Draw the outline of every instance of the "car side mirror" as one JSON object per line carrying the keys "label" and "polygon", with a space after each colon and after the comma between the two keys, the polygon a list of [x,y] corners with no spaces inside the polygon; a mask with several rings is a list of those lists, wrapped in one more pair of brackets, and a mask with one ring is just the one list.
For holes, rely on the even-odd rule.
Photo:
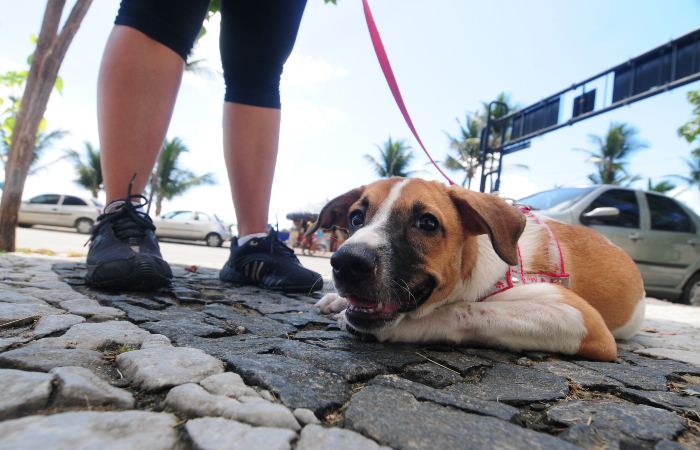
{"label": "car side mirror", "polygon": [[594,219],[599,219],[614,218],[620,216],[620,210],[615,207],[598,207],[586,213],[583,213],[581,217],[581,221],[586,224],[591,222]]}

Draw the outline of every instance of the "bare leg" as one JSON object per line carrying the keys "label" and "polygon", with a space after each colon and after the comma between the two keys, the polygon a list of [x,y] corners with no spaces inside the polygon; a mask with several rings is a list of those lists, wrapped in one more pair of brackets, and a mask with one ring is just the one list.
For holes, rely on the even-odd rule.
{"label": "bare leg", "polygon": [[226,102],[224,106],[223,123],[223,135],[225,159],[238,223],[239,237],[254,233],[267,232],[269,206],[278,148],[281,113],[279,109],[269,108]]}
{"label": "bare leg", "polygon": [[177,53],[131,27],[115,25],[107,43],[100,69],[98,84],[98,123],[101,152],[101,162],[107,202],[126,197],[128,185],[134,173],[138,173],[132,192],[136,194],[142,193],[147,183],[166,135],[182,77],[184,61]]}

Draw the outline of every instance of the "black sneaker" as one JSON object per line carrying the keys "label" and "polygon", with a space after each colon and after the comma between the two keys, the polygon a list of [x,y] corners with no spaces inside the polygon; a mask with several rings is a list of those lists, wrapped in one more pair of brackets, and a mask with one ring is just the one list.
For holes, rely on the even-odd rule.
{"label": "black sneaker", "polygon": [[131,194],[131,184],[130,182],[127,198],[112,201],[106,207],[104,213],[99,216],[92,230],[91,241],[86,263],[87,269],[86,284],[100,288],[151,289],[168,286],[172,278],[172,272],[168,264],[162,258],[157,240],[154,235],[155,227],[151,219],[147,214],[138,211],[131,199],[143,200],[148,204],[144,196]]}
{"label": "black sneaker", "polygon": [[219,276],[220,280],[241,284],[257,284],[264,288],[292,293],[308,293],[321,290],[323,286],[323,279],[319,274],[303,267],[292,250],[279,240],[276,232],[272,229],[266,238],[254,238],[239,247],[237,243],[237,236],[231,240],[231,254],[229,259],[222,269]]}

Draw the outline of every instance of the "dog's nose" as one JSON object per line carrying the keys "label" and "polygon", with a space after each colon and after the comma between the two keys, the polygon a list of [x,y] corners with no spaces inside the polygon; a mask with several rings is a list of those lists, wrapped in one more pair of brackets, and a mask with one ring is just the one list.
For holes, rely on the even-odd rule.
{"label": "dog's nose", "polygon": [[346,278],[361,278],[369,274],[373,274],[378,266],[378,259],[377,255],[368,249],[364,248],[346,248],[341,247],[331,258],[330,262],[336,276]]}

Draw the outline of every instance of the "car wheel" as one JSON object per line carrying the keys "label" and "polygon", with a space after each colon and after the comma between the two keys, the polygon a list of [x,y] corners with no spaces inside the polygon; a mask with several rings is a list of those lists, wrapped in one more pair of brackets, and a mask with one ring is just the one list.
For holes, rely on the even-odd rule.
{"label": "car wheel", "polygon": [[90,234],[92,230],[93,222],[92,220],[88,219],[80,219],[76,221],[75,226],[78,232],[82,234]]}
{"label": "car wheel", "polygon": [[215,247],[221,247],[223,243],[222,239],[218,234],[214,233],[210,233],[210,234],[206,236],[205,240],[208,246]]}
{"label": "car wheel", "polygon": [[21,228],[30,228],[33,226],[30,224],[18,223],[17,226]]}
{"label": "car wheel", "polygon": [[700,306],[700,272],[691,277],[689,281],[685,285],[681,299],[682,303],[696,306]]}

